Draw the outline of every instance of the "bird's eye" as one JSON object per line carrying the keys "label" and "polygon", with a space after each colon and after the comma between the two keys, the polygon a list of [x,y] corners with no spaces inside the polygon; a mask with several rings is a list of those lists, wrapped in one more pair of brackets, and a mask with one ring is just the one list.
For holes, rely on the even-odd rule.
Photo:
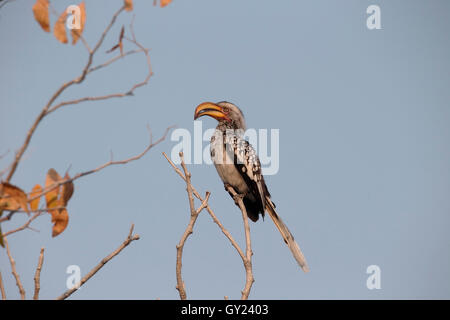
{"label": "bird's eye", "polygon": [[223,113],[228,114],[229,112],[229,108],[227,107],[223,107],[222,109]]}

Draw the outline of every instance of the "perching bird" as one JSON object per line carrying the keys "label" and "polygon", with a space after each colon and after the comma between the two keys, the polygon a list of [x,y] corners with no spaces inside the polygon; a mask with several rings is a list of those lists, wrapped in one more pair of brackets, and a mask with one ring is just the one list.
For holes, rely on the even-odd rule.
{"label": "perching bird", "polygon": [[298,245],[287,227],[276,212],[275,207],[265,183],[264,178],[261,172],[261,167],[259,159],[254,149],[243,137],[246,128],[245,121],[242,111],[236,106],[229,102],[223,101],[216,103],[206,102],[197,106],[194,116],[194,120],[205,115],[215,118],[218,122],[215,133],[211,138],[210,149],[212,159],[217,171],[225,186],[231,186],[237,193],[243,197],[243,202],[247,212],[248,217],[255,222],[258,220],[260,213],[263,217],[266,210],[275,224],[299,265],[305,272],[309,271],[306,261]]}

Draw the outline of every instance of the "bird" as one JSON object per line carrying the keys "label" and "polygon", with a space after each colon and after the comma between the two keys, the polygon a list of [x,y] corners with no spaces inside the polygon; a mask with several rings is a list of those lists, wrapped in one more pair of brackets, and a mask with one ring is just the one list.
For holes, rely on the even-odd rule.
{"label": "bird", "polygon": [[[260,160],[254,148],[244,137],[246,125],[243,113],[235,104],[225,101],[215,103],[211,102],[204,102],[195,107],[194,120],[204,116],[212,117],[218,121],[216,129],[210,140],[210,154],[217,172],[230,196],[235,197],[229,189],[230,185],[242,199],[249,218],[254,222],[258,221],[260,215],[264,218],[265,212],[267,212],[282,236],[284,241],[291,251],[295,259],[304,272],[308,272],[309,268],[303,253],[286,225],[276,211],[275,205],[272,201],[261,170]],[[234,200],[237,206],[239,201]]]}

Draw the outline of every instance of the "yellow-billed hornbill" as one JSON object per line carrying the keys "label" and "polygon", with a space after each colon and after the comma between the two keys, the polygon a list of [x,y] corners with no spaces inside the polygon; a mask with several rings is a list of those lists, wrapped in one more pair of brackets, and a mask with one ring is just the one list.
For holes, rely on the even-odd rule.
{"label": "yellow-billed hornbill", "polygon": [[229,102],[224,101],[216,103],[206,102],[199,105],[195,111],[194,120],[205,115],[215,118],[218,122],[215,132],[211,138],[210,151],[213,162],[220,177],[224,183],[225,187],[230,186],[241,196],[249,218],[256,223],[260,213],[263,217],[266,209],[301,268],[306,272],[309,270],[305,259],[298,245],[287,227],[276,212],[274,203],[270,199],[270,194],[267,188],[261,171],[261,167],[259,159],[253,147],[244,139],[243,135],[246,129],[245,120],[242,111],[236,106]]}

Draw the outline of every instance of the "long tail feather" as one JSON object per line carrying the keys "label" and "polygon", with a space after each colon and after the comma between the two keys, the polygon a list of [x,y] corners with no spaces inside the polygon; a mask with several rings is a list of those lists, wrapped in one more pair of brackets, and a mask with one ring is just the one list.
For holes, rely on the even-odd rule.
{"label": "long tail feather", "polygon": [[288,246],[297,262],[304,272],[308,272],[309,270],[306,260],[299,246],[295,240],[293,236],[287,227],[277,213],[276,213],[274,204],[272,202],[269,197],[266,197],[266,205],[267,211],[281,234],[285,242]]}

